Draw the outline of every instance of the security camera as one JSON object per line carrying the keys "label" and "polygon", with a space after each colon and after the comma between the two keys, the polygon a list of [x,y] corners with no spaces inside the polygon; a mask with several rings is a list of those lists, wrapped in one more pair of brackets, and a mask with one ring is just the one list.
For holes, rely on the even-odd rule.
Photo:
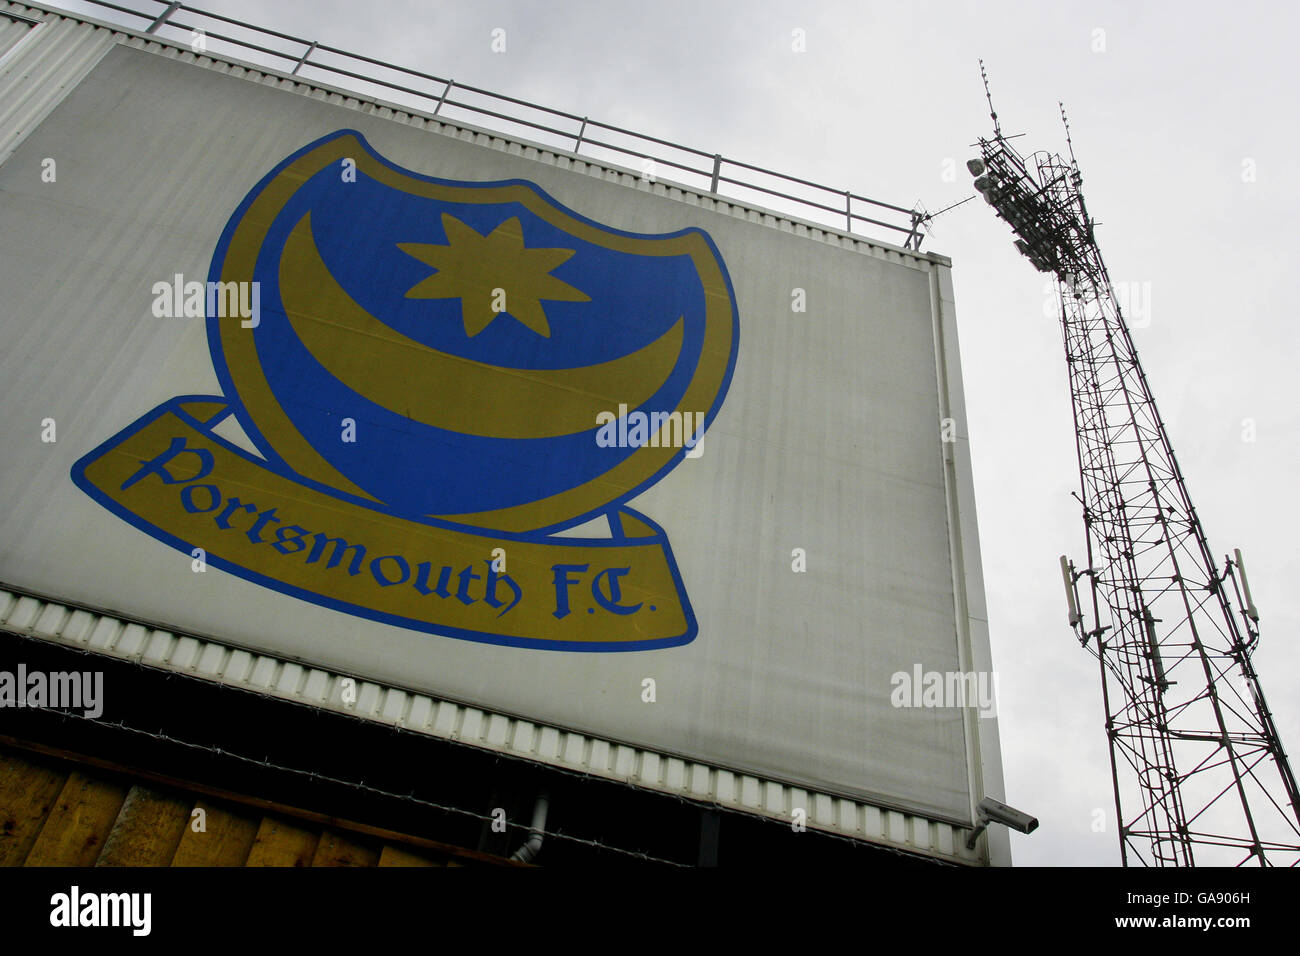
{"label": "security camera", "polygon": [[1003,824],[1023,833],[1031,833],[1038,827],[1039,821],[1030,815],[989,797],[985,797],[976,807],[981,821],[986,820]]}
{"label": "security camera", "polygon": [[976,824],[966,843],[967,850],[973,849],[977,840],[990,823],[995,822],[1005,825],[1023,833],[1033,832],[1038,826],[1038,819],[990,797],[984,797],[977,806],[977,815]]}

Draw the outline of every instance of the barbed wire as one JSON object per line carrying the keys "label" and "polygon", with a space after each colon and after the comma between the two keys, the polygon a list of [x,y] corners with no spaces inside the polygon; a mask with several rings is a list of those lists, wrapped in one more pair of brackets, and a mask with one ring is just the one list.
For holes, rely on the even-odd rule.
{"label": "barbed wire", "polygon": [[[168,681],[177,678],[197,683],[205,687],[232,691],[278,704],[287,704],[317,714],[364,721],[367,725],[385,729],[395,734],[411,735],[421,740],[438,741],[461,746],[532,767],[540,767],[586,782],[620,785],[698,809],[708,809],[773,826],[788,827],[789,823],[775,818],[644,786],[625,780],[614,780],[605,776],[530,758],[514,753],[476,746],[462,740],[455,740],[386,720],[377,720],[359,712],[330,708],[301,699],[262,691],[240,684],[229,683],[200,675],[147,663],[135,657],[117,656],[87,648],[54,641],[0,626],[0,631],[25,640],[34,641],[86,657],[109,660],[159,676]],[[922,862],[941,867],[956,867],[955,862],[814,827],[809,828],[817,837],[836,841],[860,849],[879,850],[912,862]],[[594,846],[680,867],[689,866],[591,840]],[[120,726],[129,731],[150,734],[137,728],[47,708],[41,708],[56,714],[91,720],[97,725]],[[434,807],[487,820],[492,817],[459,808],[446,808],[430,803]],[[367,786],[372,792],[401,799],[407,798],[396,792]],[[216,644],[228,650],[243,650],[214,639],[195,637],[203,642]],[[558,838],[584,842],[581,838],[543,831]],[[508,823],[508,827],[528,831],[532,829],[528,824]],[[258,763],[257,758],[248,758],[222,749],[221,753]],[[284,766],[292,773],[313,775],[311,771]],[[308,668],[312,665],[272,658],[277,664],[296,663]],[[178,740],[181,745],[202,748],[206,746]],[[357,786],[345,780],[332,781],[344,786]],[[33,595],[36,600],[68,606]],[[321,671],[335,678],[351,676]],[[101,612],[83,609],[100,617],[106,616]],[[177,636],[190,636],[174,631],[167,631]],[[364,679],[354,678],[360,684]],[[436,704],[439,699],[430,697]],[[109,617],[122,623],[121,619]]]}
{"label": "barbed wire", "polygon": [[[113,728],[194,750],[202,751],[256,765],[264,768],[308,777],[313,780],[342,786],[416,804],[423,807],[470,817],[483,822],[494,820],[494,814],[483,814],[459,807],[442,804],[409,794],[404,794],[367,784],[363,781],[353,781],[318,772],[281,764],[264,757],[260,759],[221,747],[183,740],[159,731],[150,731],[118,721],[107,721],[72,712],[44,706],[28,708],[56,714],[62,718],[92,721],[97,726]],[[561,840],[635,857],[645,861],[684,868],[685,864],[593,840],[523,824],[506,821],[506,826]]]}

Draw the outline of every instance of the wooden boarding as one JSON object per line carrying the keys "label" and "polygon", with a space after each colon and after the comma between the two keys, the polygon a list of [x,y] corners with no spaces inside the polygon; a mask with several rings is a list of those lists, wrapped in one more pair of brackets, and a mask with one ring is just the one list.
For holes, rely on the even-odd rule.
{"label": "wooden boarding", "polygon": [[68,771],[33,763],[14,753],[0,752],[0,866],[21,866],[36,840],[68,777]]}
{"label": "wooden boarding", "polygon": [[194,807],[204,811],[205,832],[195,832],[192,818],[187,824],[171,862],[171,866],[243,867],[247,861],[260,825],[260,818],[233,812],[201,800]]}
{"label": "wooden boarding", "polygon": [[311,866],[320,838],[319,834],[276,817],[265,817],[262,821],[245,865],[249,867],[306,867]]}
{"label": "wooden boarding", "polygon": [[392,845],[385,845],[377,863],[377,867],[430,867],[443,865],[426,857],[412,852],[406,849]]}
{"label": "wooden boarding", "polygon": [[95,866],[169,866],[190,820],[190,803],[158,791],[137,785],[129,791]]}
{"label": "wooden boarding", "polygon": [[350,836],[327,828],[321,834],[317,850],[311,865],[315,867],[374,867],[377,863],[380,854],[379,850],[370,844],[359,842]]}
{"label": "wooden boarding", "polygon": [[118,784],[90,778],[78,771],[72,771],[69,776],[26,859],[26,866],[92,866],[98,857],[126,797],[126,788]]}
{"label": "wooden boarding", "polygon": [[[291,867],[460,866],[470,864],[517,866],[524,865],[470,849],[279,804],[263,799],[117,765],[104,760],[0,736],[0,866],[256,866]],[[195,831],[195,811],[202,811],[203,831]],[[109,777],[88,776],[81,771],[100,769]],[[116,782],[126,775],[135,783]]]}

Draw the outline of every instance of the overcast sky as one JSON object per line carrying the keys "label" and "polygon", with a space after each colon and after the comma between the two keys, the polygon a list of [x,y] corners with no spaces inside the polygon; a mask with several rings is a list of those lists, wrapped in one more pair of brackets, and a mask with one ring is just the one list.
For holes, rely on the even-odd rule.
{"label": "overcast sky", "polygon": [[[1288,395],[1295,380],[1294,220],[1300,189],[1294,38],[1300,15],[1274,3],[979,2],[584,2],[205,0],[206,9],[907,206],[918,200],[935,211],[972,193],[964,166],[975,138],[991,130],[976,60],[985,58],[1005,132],[1025,132],[1020,151],[1064,148],[1056,100],[1066,101],[1089,204],[1113,281],[1149,291],[1149,324],[1133,333],[1215,555],[1242,547],[1262,617],[1263,639],[1255,658],[1285,743],[1300,749],[1300,614],[1285,600],[1298,579],[1293,500],[1299,413]],[[1030,837],[1012,836],[1016,864],[1116,864],[1118,860],[1097,668],[1067,630],[1056,556],[1084,559],[1083,528],[1070,492],[1078,483],[1063,352],[1048,285],[1013,249],[1008,228],[979,200],[939,217],[924,247],[952,258],[994,664],[1000,675],[1001,736],[1008,802],[1039,816],[1041,828]],[[1107,832],[1093,833],[1093,809],[1106,810]],[[506,53],[490,50],[495,28],[505,29]],[[791,50],[796,28],[806,35],[806,53]],[[1253,420],[1257,438],[1243,441],[1244,419]]]}

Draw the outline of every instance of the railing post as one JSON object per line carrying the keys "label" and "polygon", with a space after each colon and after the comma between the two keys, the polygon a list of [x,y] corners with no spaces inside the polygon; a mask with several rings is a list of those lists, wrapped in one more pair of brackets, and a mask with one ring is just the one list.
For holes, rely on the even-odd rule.
{"label": "railing post", "polygon": [[588,122],[588,118],[584,116],[578,133],[576,139],[574,150],[575,154],[580,150],[583,140]]}
{"label": "railing post", "polygon": [[170,17],[174,12],[182,7],[182,2],[172,2],[165,10],[145,31],[146,34],[152,34],[160,28]]}
{"label": "railing post", "polygon": [[846,231],[852,234],[853,228],[853,216],[851,207],[852,195],[850,190],[845,190],[845,197]]}
{"label": "railing post", "polygon": [[921,238],[920,227],[926,217],[919,211],[913,210],[911,214],[911,230],[904,244],[904,248],[911,249],[919,252],[922,236]]}
{"label": "railing post", "polygon": [[721,154],[715,154],[710,189],[711,192],[716,193],[718,192],[722,159]]}
{"label": "railing post", "polygon": [[296,64],[290,75],[297,75],[301,67],[305,65],[310,55],[314,52],[318,45],[318,41],[313,41]]}
{"label": "railing post", "polygon": [[454,84],[454,79],[448,79],[447,85],[439,98],[432,115],[438,115],[439,112]]}

